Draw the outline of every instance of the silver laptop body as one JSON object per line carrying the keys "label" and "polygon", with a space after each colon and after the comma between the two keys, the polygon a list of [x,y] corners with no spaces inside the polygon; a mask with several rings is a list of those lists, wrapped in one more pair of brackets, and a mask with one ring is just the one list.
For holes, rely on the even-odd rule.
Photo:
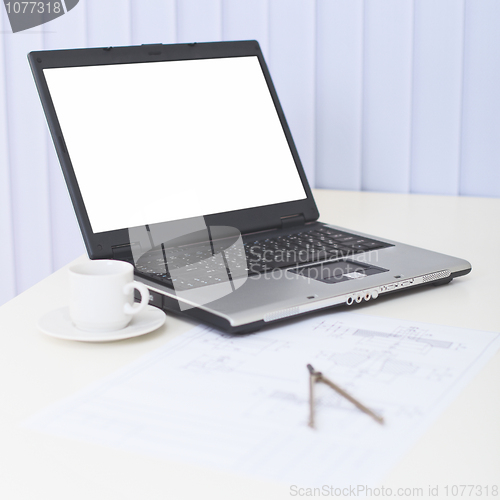
{"label": "silver laptop body", "polygon": [[124,259],[134,263],[137,278],[150,288],[150,303],[172,313],[189,316],[235,334],[252,331],[281,320],[343,304],[354,305],[391,293],[429,284],[444,284],[471,271],[471,265],[464,260],[319,222],[315,203],[259,45],[254,41],[196,44],[153,45],[31,52],[29,61],[90,259]]}

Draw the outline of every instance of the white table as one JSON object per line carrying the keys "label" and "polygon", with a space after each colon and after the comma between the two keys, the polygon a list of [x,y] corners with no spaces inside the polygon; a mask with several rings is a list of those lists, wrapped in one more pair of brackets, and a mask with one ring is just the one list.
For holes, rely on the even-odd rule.
{"label": "white table", "polygon": [[[48,338],[37,331],[36,322],[41,315],[67,303],[66,269],[62,269],[0,308],[0,498],[8,500],[148,499],[290,499],[290,485],[276,484],[208,469],[45,435],[20,427],[19,422],[52,403],[62,399],[167,342],[195,324],[168,316],[166,326],[151,334],[131,340],[104,344],[86,344]],[[500,331],[500,273],[497,263],[500,245],[500,200],[488,199],[328,191],[316,190],[315,195],[323,221],[464,258],[472,262],[473,272],[443,287],[427,287],[375,301],[353,309],[360,313],[492,331]],[[441,485],[440,496],[444,493],[443,485],[500,485],[500,351],[431,427],[425,435],[382,482],[386,487],[421,488],[427,496],[429,486]]]}

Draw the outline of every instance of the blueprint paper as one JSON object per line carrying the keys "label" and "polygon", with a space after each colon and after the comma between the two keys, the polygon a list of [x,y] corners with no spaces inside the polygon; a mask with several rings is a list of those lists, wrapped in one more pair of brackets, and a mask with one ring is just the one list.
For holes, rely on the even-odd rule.
{"label": "blueprint paper", "polygon": [[[347,313],[337,313],[317,316],[245,336],[228,335],[204,326],[196,327],[102,381],[34,416],[25,424],[36,430],[176,460],[200,464],[302,486],[376,484],[500,347],[500,334]],[[385,418],[385,425],[379,424],[323,384],[316,384],[316,430],[308,427],[309,373],[305,366],[309,363]]]}

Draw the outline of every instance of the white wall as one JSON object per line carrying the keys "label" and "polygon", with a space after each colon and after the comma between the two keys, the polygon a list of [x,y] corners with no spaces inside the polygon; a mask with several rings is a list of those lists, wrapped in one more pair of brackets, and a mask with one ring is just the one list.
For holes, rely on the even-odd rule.
{"label": "white wall", "polygon": [[256,38],[260,41],[311,184],[317,187],[500,197],[500,1],[494,0],[82,0],[72,11],[46,25],[12,35],[4,8],[0,9],[0,304],[84,252],[83,246],[26,59],[28,51],[53,48],[244,39]]}

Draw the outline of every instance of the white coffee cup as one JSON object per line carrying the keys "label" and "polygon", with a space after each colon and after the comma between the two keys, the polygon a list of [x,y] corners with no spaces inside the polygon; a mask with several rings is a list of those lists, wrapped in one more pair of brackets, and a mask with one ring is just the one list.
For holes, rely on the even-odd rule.
{"label": "white coffee cup", "polygon": [[[146,286],[133,280],[133,266],[126,262],[110,260],[90,260],[83,263],[75,265],[69,268],[70,288],[70,317],[73,323],[78,329],[95,332],[105,332],[118,330],[126,327],[131,321],[133,316],[143,310],[149,301],[149,291]],[[134,287],[141,293],[141,302],[134,305],[133,293]]]}

